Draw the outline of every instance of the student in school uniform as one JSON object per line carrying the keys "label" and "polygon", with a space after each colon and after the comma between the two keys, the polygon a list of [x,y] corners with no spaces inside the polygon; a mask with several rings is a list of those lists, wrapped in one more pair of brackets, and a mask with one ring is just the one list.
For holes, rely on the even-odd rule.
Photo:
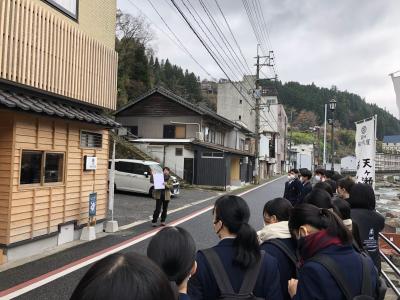
{"label": "student in school uniform", "polygon": [[[359,295],[368,295],[374,298],[378,280],[378,275],[371,259],[356,252],[352,245],[352,239],[350,233],[337,215],[328,209],[324,209],[308,204],[302,204],[292,209],[289,221],[289,229],[296,236],[301,260],[303,264],[299,272],[299,280],[293,279],[289,282],[289,293],[294,300],[305,300],[322,299],[326,300],[351,299]],[[349,297],[345,297],[344,289],[340,288],[338,282],[325,265],[327,259],[334,265],[340,276],[337,276],[349,287],[347,289]],[[363,269],[369,277],[369,282],[366,282],[366,291],[362,291],[363,277]]]}
{"label": "student in school uniform", "polygon": [[[213,224],[215,232],[221,240],[215,247],[198,252],[196,260],[197,264],[197,271],[189,281],[189,286],[188,293],[192,300],[214,300],[220,298],[222,287],[217,283],[219,277],[224,276],[229,285],[226,289],[231,289],[233,294],[239,293],[242,288],[242,283],[253,277],[255,282],[248,285],[244,294],[254,297],[259,297],[263,299],[280,300],[282,297],[280,283],[280,278],[277,260],[270,255],[260,251],[260,248],[256,231],[248,224],[250,216],[250,211],[248,205],[242,198],[232,195],[225,195],[216,200],[213,211]],[[220,270],[216,275],[216,269]]]}
{"label": "student in school uniform", "polygon": [[276,258],[278,262],[280,277],[280,282],[282,291],[283,299],[290,300],[291,298],[288,292],[287,285],[288,281],[292,278],[296,278],[296,266],[297,262],[296,251],[296,245],[290,233],[288,225],[289,215],[290,211],[293,207],[287,199],[283,198],[276,198],[269,201],[265,204],[263,211],[264,222],[265,226],[262,230],[258,231],[258,235],[261,243],[261,249]]}
{"label": "student in school uniform", "polygon": [[379,252],[379,233],[384,229],[385,223],[384,217],[375,209],[376,203],[375,193],[371,185],[363,183],[357,183],[351,188],[350,196],[347,200],[351,207],[351,217],[353,222],[358,226],[360,238],[364,248],[368,252],[379,271],[381,270],[381,264]]}
{"label": "student in school uniform", "polygon": [[165,273],[170,281],[174,291],[178,300],[190,300],[190,298],[187,294],[187,287],[189,279],[196,271],[197,266],[195,261],[196,253],[196,245],[191,235],[184,229],[180,227],[166,227],[159,231],[151,240],[147,249],[147,256],[155,262]]}
{"label": "student in school uniform", "polygon": [[161,269],[147,257],[132,252],[130,253],[116,253],[108,256],[95,263],[86,273],[79,282],[72,295],[70,300],[108,300],[112,299],[125,300],[176,300],[169,281]]}

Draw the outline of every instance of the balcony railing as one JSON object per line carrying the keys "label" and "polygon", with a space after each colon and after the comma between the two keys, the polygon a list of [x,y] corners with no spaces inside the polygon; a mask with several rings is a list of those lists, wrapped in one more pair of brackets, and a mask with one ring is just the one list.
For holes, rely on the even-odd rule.
{"label": "balcony railing", "polygon": [[117,53],[79,30],[77,25],[73,24],[67,20],[57,16],[37,3],[31,0],[0,0],[0,78],[26,85],[102,107],[115,109],[116,105],[117,77],[117,64],[118,60]]}

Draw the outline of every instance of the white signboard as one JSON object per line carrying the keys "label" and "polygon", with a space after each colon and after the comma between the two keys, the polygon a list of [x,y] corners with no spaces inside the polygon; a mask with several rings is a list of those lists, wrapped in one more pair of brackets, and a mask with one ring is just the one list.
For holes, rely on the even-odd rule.
{"label": "white signboard", "polygon": [[374,186],[375,180],[375,164],[376,142],[376,116],[366,121],[362,121],[356,124],[356,146],[355,153],[356,151],[357,170],[356,181],[366,183]]}
{"label": "white signboard", "polygon": [[399,115],[400,117],[400,76],[395,77],[392,73],[391,75],[392,79],[396,96],[397,104]]}
{"label": "white signboard", "polygon": [[154,189],[157,190],[161,190],[165,189],[164,180],[164,174],[162,173],[157,173],[153,174],[154,185]]}
{"label": "white signboard", "polygon": [[97,157],[91,156],[85,156],[85,170],[96,170],[97,168]]}

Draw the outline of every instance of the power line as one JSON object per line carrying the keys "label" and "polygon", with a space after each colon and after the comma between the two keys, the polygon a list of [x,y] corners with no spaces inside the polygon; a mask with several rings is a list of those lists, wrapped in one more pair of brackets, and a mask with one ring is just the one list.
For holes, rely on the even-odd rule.
{"label": "power line", "polygon": [[239,93],[243,96],[245,101],[249,104],[252,109],[255,109],[242,93],[231,79],[224,69],[222,67],[220,63],[208,46],[193,26],[187,18],[186,16],[181,9],[176,3],[175,0],[171,0],[173,4],[192,31],[196,36],[208,52],[218,66]]}
{"label": "power line", "polygon": [[[241,78],[235,73],[237,72],[237,68],[234,63],[232,65],[227,62],[227,58],[231,63],[232,61],[228,58],[228,54],[218,41],[218,40],[211,31],[193,6],[190,1],[187,1],[187,2],[193,10],[194,12],[197,16],[200,21],[199,22],[195,16],[186,4],[184,0],[181,0],[182,4],[184,5],[186,9],[192,17],[195,22],[209,42],[212,46],[215,51],[219,56],[219,57],[223,62],[225,66],[227,66],[231,73],[240,80]],[[205,29],[207,30],[209,34],[207,34],[203,28],[200,23],[200,22],[204,25]],[[219,50],[220,49],[224,52],[223,56]],[[241,74],[240,68],[239,70],[239,74]],[[232,67],[236,69],[236,70],[233,70]],[[225,59],[224,55],[226,56],[226,59]],[[212,39],[210,37],[211,35]],[[214,39],[215,43],[213,41]]]}
{"label": "power line", "polygon": [[[203,0],[199,0],[200,3],[204,11],[205,11],[213,26],[222,40],[227,49],[231,56],[233,58],[243,75],[249,70],[251,75],[251,70],[250,70],[247,65],[248,70],[247,71],[246,68],[246,63],[248,62],[243,63],[227,38],[223,32],[215,19],[212,15],[210,11],[204,3]],[[249,85],[251,89],[252,87],[252,83],[250,83],[247,77],[247,82]]]}
{"label": "power line", "polygon": [[170,28],[162,17],[154,6],[152,2],[148,0],[151,5],[162,20],[168,29],[174,36],[176,40],[175,40],[165,31],[154,22],[153,22],[151,18],[146,15],[139,7],[130,0],[127,1],[133,6],[144,16],[157,28],[167,36],[180,50],[186,54],[204,71],[208,76],[213,77],[194,57],[191,53],[185,46],[171,28]]}

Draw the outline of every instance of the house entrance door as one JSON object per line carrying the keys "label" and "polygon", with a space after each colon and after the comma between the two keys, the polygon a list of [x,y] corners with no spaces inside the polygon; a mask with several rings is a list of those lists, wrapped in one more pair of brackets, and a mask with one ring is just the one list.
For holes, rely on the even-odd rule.
{"label": "house entrance door", "polygon": [[193,184],[193,167],[194,159],[192,158],[184,158],[184,177],[183,179],[188,183]]}

